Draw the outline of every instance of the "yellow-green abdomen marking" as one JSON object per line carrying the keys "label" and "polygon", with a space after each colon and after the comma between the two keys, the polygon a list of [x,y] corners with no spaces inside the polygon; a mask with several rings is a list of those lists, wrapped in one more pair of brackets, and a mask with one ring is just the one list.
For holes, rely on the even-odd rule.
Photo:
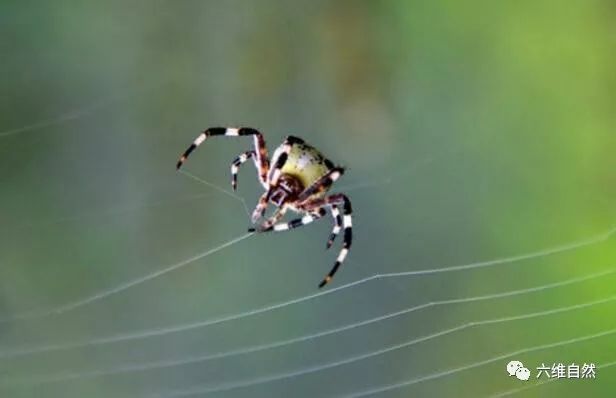
{"label": "yellow-green abdomen marking", "polygon": [[286,162],[280,172],[291,175],[295,177],[307,188],[324,175],[333,167],[332,162],[327,159],[316,149],[306,144],[293,144],[290,151]]}

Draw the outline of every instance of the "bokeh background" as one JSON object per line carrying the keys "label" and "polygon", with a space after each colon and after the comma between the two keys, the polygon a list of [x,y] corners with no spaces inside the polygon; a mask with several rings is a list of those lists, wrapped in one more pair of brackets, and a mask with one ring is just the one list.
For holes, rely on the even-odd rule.
{"label": "bokeh background", "polygon": [[[208,395],[230,397],[328,397],[359,393],[405,381],[426,380],[374,395],[392,397],[486,397],[537,383],[535,368],[543,363],[609,364],[616,361],[615,273],[521,295],[431,307],[328,336],[255,353],[142,371],[130,367],[183,359],[286,340],[358,322],[430,302],[476,297],[544,286],[616,268],[616,237],[609,234],[616,224],[616,4],[611,1],[437,2],[389,1],[188,1],[139,2],[1,2],[0,20],[0,397],[149,397],[249,381],[247,386]],[[349,194],[354,206],[355,246],[330,288],[378,274],[434,269],[535,253],[527,259],[449,272],[382,278],[254,316],[187,331],[122,342],[40,352],[40,347],[63,345],[209,320],[311,295],[336,258],[336,248],[324,252],[331,219],[288,233],[252,236],[159,277],[63,313],[46,313],[185,260],[243,235],[250,223],[243,206],[253,207],[261,191],[251,165],[240,170],[238,197],[229,196],[229,161],[252,145],[248,139],[212,139],[198,149],[186,169],[212,186],[175,171],[177,157],[204,127],[217,126],[255,126],[263,131],[271,151],[289,134],[301,136],[348,170],[335,189]],[[560,380],[522,391],[516,395],[550,397],[613,396],[616,366],[597,369],[597,380]],[[518,320],[481,324],[356,362],[269,382],[268,378],[334,363],[469,323],[559,309],[571,309]],[[607,335],[480,364],[503,354],[603,332]],[[526,384],[506,375],[505,364],[515,358],[533,370]],[[478,363],[468,370],[438,376],[441,372]],[[571,244],[576,247],[550,254],[541,252]],[[67,377],[100,371],[114,374]],[[579,304],[607,301],[574,309]]]}

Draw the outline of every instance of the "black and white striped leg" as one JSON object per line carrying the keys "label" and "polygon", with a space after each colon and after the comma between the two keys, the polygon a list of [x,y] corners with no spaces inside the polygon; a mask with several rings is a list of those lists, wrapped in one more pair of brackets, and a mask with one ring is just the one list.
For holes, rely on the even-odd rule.
{"label": "black and white striped leg", "polygon": [[269,163],[267,149],[265,145],[265,141],[261,133],[257,129],[243,127],[237,128],[213,127],[214,128],[209,128],[199,135],[193,142],[184,152],[176,164],[176,168],[180,169],[192,152],[208,138],[214,136],[226,136],[230,137],[245,136],[254,136],[254,141],[255,153],[259,171],[260,182],[265,185],[267,180],[267,176],[269,171]]}
{"label": "black and white striped leg", "polygon": [[321,177],[310,186],[305,189],[298,197],[298,201],[305,201],[313,195],[321,192],[325,192],[332,184],[344,174],[344,168],[340,167],[334,167],[325,174],[325,175]]}
{"label": "black and white striped leg", "polygon": [[[256,154],[254,150],[250,151],[247,151],[241,154],[232,162],[231,169],[231,173],[232,179],[231,184],[234,192],[237,188],[237,177],[240,166],[249,159],[254,158]],[[255,160],[255,165],[258,170],[258,166],[256,163],[256,158]]]}
{"label": "black and white striped leg", "polygon": [[277,232],[282,231],[286,231],[292,229],[309,224],[318,219],[326,215],[326,211],[321,208],[307,214],[300,218],[294,219],[288,222],[284,223],[279,223],[272,225],[268,226],[268,228],[258,231],[261,232],[273,231]]}
{"label": "black and white striped leg", "polygon": [[342,216],[341,216],[339,207],[336,205],[331,205],[331,213],[335,223],[329,238],[326,245],[326,249],[329,249],[331,247],[339,233],[342,228],[343,222]]}
{"label": "black and white striped leg", "polygon": [[333,206],[334,205],[342,205],[343,212],[342,223],[344,229],[343,242],[343,246],[332,269],[319,285],[319,288],[321,288],[330,282],[340,266],[345,260],[351,247],[352,241],[352,208],[350,200],[343,194],[335,194],[326,198],[326,202]]}

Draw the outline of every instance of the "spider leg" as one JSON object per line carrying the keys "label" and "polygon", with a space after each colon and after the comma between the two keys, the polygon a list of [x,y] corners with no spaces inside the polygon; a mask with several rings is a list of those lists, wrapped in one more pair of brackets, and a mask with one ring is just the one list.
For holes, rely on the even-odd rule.
{"label": "spider leg", "polygon": [[[259,171],[259,165],[257,164],[256,153],[253,149],[252,151],[247,151],[242,153],[232,162],[231,169],[232,180],[231,183],[233,191],[236,191],[237,187],[237,177],[240,166],[245,162],[251,158],[253,158],[256,167]],[[267,185],[260,181],[264,185],[267,189]]]}
{"label": "spider leg", "polygon": [[324,192],[331,187],[331,186],[340,176],[344,174],[344,168],[340,167],[334,167],[321,177],[310,186],[300,193],[297,200],[301,202],[306,200],[315,194],[318,194]]}
{"label": "spider leg", "polygon": [[338,235],[342,227],[343,223],[342,217],[340,214],[340,208],[336,205],[331,205],[331,212],[333,219],[334,217],[335,224],[333,228],[329,238],[326,245],[326,249],[329,249]]}
{"label": "spider leg", "polygon": [[176,168],[180,169],[192,152],[208,138],[214,136],[253,136],[256,158],[256,162],[259,166],[259,175],[261,183],[265,185],[266,183],[269,170],[269,163],[266,145],[262,134],[257,129],[243,127],[237,128],[213,127],[214,128],[209,128],[200,134],[184,152],[176,164]]}
{"label": "spider leg", "polygon": [[256,228],[249,228],[247,232],[264,232],[272,230],[273,226],[279,224],[276,224],[285,214],[288,209],[287,205],[282,207],[278,208],[274,214],[268,219],[255,229]]}
{"label": "spider leg", "polygon": [[[260,228],[257,232],[278,231],[284,231],[306,225],[324,216],[326,212],[323,208],[319,208],[315,210],[308,213],[301,218],[297,218],[285,223],[277,223],[272,225],[268,225],[267,228]],[[249,231],[250,232],[256,231],[252,227]]]}
{"label": "spider leg", "polygon": [[253,223],[257,223],[255,222],[260,219],[264,214],[268,206],[269,199],[271,194],[271,193],[270,189],[261,195],[261,196],[252,214],[251,218]]}
{"label": "spider leg", "polygon": [[324,201],[332,206],[337,205],[342,205],[343,213],[343,225],[344,231],[343,242],[343,246],[338,256],[334,265],[328,274],[319,285],[319,288],[321,288],[330,282],[340,266],[344,261],[351,247],[352,241],[352,208],[351,203],[347,196],[343,194],[334,194],[324,199],[326,200]]}
{"label": "spider leg", "polygon": [[[302,192],[298,197],[298,201],[310,201],[310,196],[324,192],[331,187],[331,186],[340,176],[344,174],[344,168],[340,167],[332,167],[327,173]],[[339,206],[335,204],[331,203],[331,212],[335,222],[335,224],[326,245],[326,249],[330,248],[341,229],[343,224],[343,220],[340,214]],[[322,201],[321,206],[328,203]]]}

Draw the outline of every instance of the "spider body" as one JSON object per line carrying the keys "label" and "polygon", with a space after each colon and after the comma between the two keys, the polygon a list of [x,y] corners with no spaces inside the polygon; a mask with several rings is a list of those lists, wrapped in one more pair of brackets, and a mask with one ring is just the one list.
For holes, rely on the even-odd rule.
{"label": "spider body", "polygon": [[[287,157],[280,171],[280,176],[277,186],[270,187],[274,190],[270,198],[271,203],[279,207],[285,202],[289,203],[290,207],[297,211],[292,204],[297,200],[299,196],[304,190],[317,182],[331,170],[334,168],[334,164],[323,156],[317,149],[303,142],[297,137],[289,136],[286,141],[291,142]],[[273,156],[274,164],[285,152],[285,145],[283,144],[276,149]],[[313,193],[312,199],[322,198],[325,194],[326,190]]]}
{"label": "spider body", "polygon": [[[334,167],[334,164],[323,156],[317,149],[305,143],[294,142],[299,138],[293,137],[287,137],[292,143],[285,163],[281,170],[281,173],[296,177],[305,187],[310,186]],[[274,151],[273,159],[277,159],[284,151],[284,145],[282,145]]]}
{"label": "spider body", "polygon": [[[328,208],[334,220],[334,226],[326,245],[328,249],[344,227],[343,246],[332,269],[318,286],[322,287],[329,282],[348,254],[352,241],[351,202],[344,194],[326,195],[332,185],[344,172],[344,168],[335,165],[315,148],[305,143],[301,138],[290,136],[275,150],[270,163],[264,139],[261,133],[251,128],[233,128],[215,127],[206,130],[198,136],[180,158],[176,166],[179,170],[193,150],[211,136],[253,136],[255,150],[243,152],[231,163],[232,189],[237,189],[237,175],[240,165],[252,158],[258,171],[259,181],[266,191],[261,196],[252,215],[252,220],[255,224],[265,215],[268,205],[272,204],[276,209],[272,216],[248,231],[255,232],[282,231],[305,225],[324,216]],[[288,223],[279,222],[289,209],[303,216]]]}

